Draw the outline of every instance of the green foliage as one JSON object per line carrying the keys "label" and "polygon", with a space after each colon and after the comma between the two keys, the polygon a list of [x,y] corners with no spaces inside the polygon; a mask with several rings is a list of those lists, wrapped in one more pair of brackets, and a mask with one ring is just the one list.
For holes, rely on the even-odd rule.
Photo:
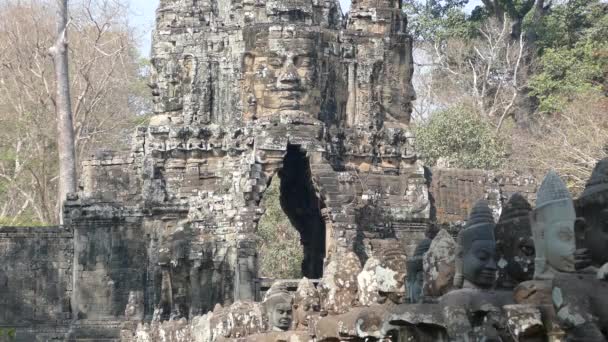
{"label": "green foliage", "polygon": [[16,329],[12,328],[0,328],[0,341],[11,341],[15,339],[16,335]]}
{"label": "green foliage", "polygon": [[415,128],[416,141],[419,152],[428,165],[435,165],[440,158],[446,161],[451,167],[493,169],[500,167],[506,153],[506,146],[502,139],[496,137],[492,126],[476,114],[464,107],[454,107],[434,113],[428,120]]}
{"label": "green foliage", "polygon": [[0,217],[0,226],[23,227],[44,227],[49,225],[39,221],[30,214],[27,214],[22,214],[16,217]]}
{"label": "green foliage", "polygon": [[591,41],[599,42],[608,38],[608,19],[607,6],[596,0],[570,0],[555,6],[543,17],[537,30],[538,38],[537,44],[541,49],[548,48],[560,49],[561,48],[572,48],[581,43],[587,43]]}
{"label": "green foliage", "polygon": [[259,239],[259,272],[262,277],[287,279],[292,278],[296,279],[301,277],[301,267],[303,259],[303,249],[300,243],[300,237],[298,232],[291,224],[288,218],[281,208],[280,201],[280,181],[276,176],[266,191],[262,205],[266,210],[259,222],[257,231],[257,235]]}
{"label": "green foliage", "polygon": [[450,38],[461,38],[465,39],[474,37],[477,33],[478,22],[470,19],[463,10],[463,6],[469,1],[465,0],[449,0],[444,2],[429,1],[425,4],[416,1],[412,2],[405,2],[403,5],[408,18],[408,31],[418,40],[430,42],[438,42]]}
{"label": "green foliage", "polygon": [[539,37],[538,44],[541,53],[538,60],[540,67],[538,73],[531,78],[529,86],[531,90],[530,95],[537,97],[540,101],[539,112],[557,112],[576,96],[593,91],[602,92],[608,71],[608,15],[607,6],[596,0],[573,0],[556,6],[544,18],[538,30]]}

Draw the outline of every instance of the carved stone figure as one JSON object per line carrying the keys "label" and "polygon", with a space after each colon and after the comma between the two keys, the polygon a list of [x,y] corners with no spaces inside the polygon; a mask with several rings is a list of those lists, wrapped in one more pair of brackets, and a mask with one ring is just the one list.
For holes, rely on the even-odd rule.
{"label": "carved stone figure", "polygon": [[[599,161],[596,165],[589,179],[583,192],[576,202],[577,210],[577,214],[584,219],[584,225],[585,229],[582,244],[589,250],[591,257],[593,266],[600,268],[608,262],[608,157]],[[600,276],[606,277],[605,273]]]}
{"label": "carved stone figure", "polygon": [[422,298],[422,290],[424,278],[423,265],[423,259],[424,255],[430,248],[432,240],[428,238],[424,238],[416,247],[413,257],[408,259],[407,266],[407,273],[408,299],[410,303],[418,303]]}
{"label": "carved stone figure", "polygon": [[395,246],[386,245],[379,253],[380,260],[380,264],[377,270],[376,274],[378,281],[378,289],[381,300],[379,301],[383,302],[387,299],[396,304],[405,302],[407,294],[406,291],[406,270],[407,256],[401,245],[396,242]]}
{"label": "carved stone figure", "polygon": [[295,295],[293,309],[294,307],[294,322],[297,329],[302,329],[308,327],[311,316],[318,314],[320,310],[320,297],[318,292],[313,283],[308,278],[302,278],[299,283]]}
{"label": "carved stone figure", "polygon": [[[567,341],[580,341],[599,342],[608,340],[608,286],[601,268],[608,261],[608,236],[605,230],[607,226],[608,210],[606,199],[608,194],[608,160],[604,159],[598,162],[581,196],[577,201],[578,214],[584,218],[582,244],[587,247],[590,253],[592,265],[600,268],[599,272],[594,268],[582,269],[576,273],[572,273],[572,267],[565,268],[560,265],[554,265],[547,256],[548,263],[560,272],[554,272],[552,284],[552,300],[556,313],[556,317],[567,336]],[[550,244],[547,239],[547,249],[562,247],[558,250],[566,250],[565,246],[554,243]],[[570,250],[574,244],[574,241],[570,241]]]}
{"label": "carved stone figure", "polygon": [[554,170],[550,170],[544,179],[538,191],[536,207],[532,212],[531,221],[534,237],[535,250],[536,251],[534,279],[551,279],[556,272],[575,272],[575,254],[576,248],[574,227],[576,215],[572,198],[566,186]]}
{"label": "carved stone figure", "polygon": [[269,326],[272,331],[286,331],[290,329],[293,321],[293,297],[282,284],[276,282],[268,291],[264,299],[264,306],[268,319]]}
{"label": "carved stone figure", "polygon": [[128,320],[141,321],[144,317],[144,306],[143,291],[130,291],[129,296],[128,303],[125,309],[125,318]]}
{"label": "carved stone figure", "polygon": [[358,300],[358,289],[357,276],[361,270],[361,265],[359,259],[353,251],[342,255],[332,255],[330,261],[324,270],[324,274],[319,286],[319,291],[321,298],[322,310],[326,311],[331,314],[339,314],[344,313],[357,304]]}
{"label": "carved stone figure", "polygon": [[455,282],[463,281],[463,287],[476,288],[489,288],[493,286],[495,281],[497,268],[496,263],[496,242],[494,236],[494,230],[495,224],[492,211],[485,200],[480,200],[474,206],[465,227],[458,235],[458,249],[456,259],[456,271]]}
{"label": "carved stone figure", "polygon": [[566,186],[554,170],[550,170],[545,177],[539,188],[537,195],[536,208],[532,211],[530,216],[535,249],[534,276],[532,280],[522,282],[515,288],[514,296],[516,303],[534,305],[540,309],[546,334],[550,340],[560,340],[564,335],[552,303],[551,293],[554,279],[560,272],[575,272],[576,250],[574,228],[576,218],[572,198]]}
{"label": "carved stone figure", "polygon": [[534,242],[532,238],[532,232],[529,218],[532,207],[522,195],[516,193],[509,200],[503,208],[501,215],[495,229],[495,233],[497,242],[498,274],[498,278],[497,283],[500,288],[512,288],[521,282],[532,279],[534,272]]}
{"label": "carved stone figure", "polygon": [[453,287],[455,272],[455,260],[456,242],[447,230],[441,230],[434,238],[427,253],[423,256],[423,277],[424,275],[423,292],[424,296],[429,297],[439,297],[445,294]]}
{"label": "carved stone figure", "polygon": [[506,328],[502,306],[512,303],[512,292],[491,290],[495,282],[497,269],[496,264],[496,244],[494,236],[495,223],[492,212],[485,200],[480,200],[474,206],[464,229],[459,233],[457,263],[462,263],[456,269],[461,271],[462,282],[463,288],[451,291],[439,299],[443,310],[449,337],[453,340],[461,340],[483,338],[487,340],[500,340],[500,336],[506,333]]}

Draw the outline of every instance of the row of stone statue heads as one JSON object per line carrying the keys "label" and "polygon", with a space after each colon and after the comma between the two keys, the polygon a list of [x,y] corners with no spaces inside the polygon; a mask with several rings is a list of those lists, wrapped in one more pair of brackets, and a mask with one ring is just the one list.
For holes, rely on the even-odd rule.
{"label": "row of stone statue heads", "polygon": [[539,188],[534,209],[520,194],[513,195],[504,207],[497,224],[486,200],[477,201],[466,223],[455,239],[445,229],[431,234],[418,245],[413,256],[408,256],[397,248],[387,248],[376,256],[370,257],[362,268],[355,253],[332,256],[318,287],[304,277],[294,295],[278,282],[273,285],[262,303],[235,303],[225,308],[218,307],[202,318],[210,332],[207,341],[237,338],[266,341],[293,339],[336,340],[358,339],[416,341],[606,341],[608,334],[608,158],[597,164],[581,196],[575,201],[556,171],[549,171]]}

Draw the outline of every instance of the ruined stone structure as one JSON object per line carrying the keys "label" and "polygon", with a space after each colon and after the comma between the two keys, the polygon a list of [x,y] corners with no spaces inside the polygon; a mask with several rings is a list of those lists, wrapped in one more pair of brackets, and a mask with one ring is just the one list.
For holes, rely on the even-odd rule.
{"label": "ruined stone structure", "polygon": [[[537,183],[531,178],[472,170],[428,170],[416,158],[414,139],[408,128],[414,92],[412,88],[412,47],[400,0],[354,1],[349,16],[343,16],[337,0],[161,0],[153,39],[151,83],[155,115],[134,133],[130,152],[101,151],[83,163],[80,193],[70,194],[65,204],[64,228],[0,228],[0,304],[9,309],[0,313],[0,327],[17,328],[17,341],[51,340],[72,341],[160,341],[213,341],[236,338],[264,341],[308,336],[307,329],[318,339],[395,336],[390,322],[401,324],[398,333],[420,341],[444,340],[446,323],[437,298],[451,289],[455,243],[446,229],[425,249],[415,250],[432,225],[450,226],[466,219],[477,199],[487,199],[497,220],[505,202],[517,191],[533,204]],[[288,318],[276,319],[282,330],[269,333],[268,308],[253,301],[260,296],[258,287],[256,226],[265,209],[260,205],[271,179],[279,177],[281,185],[281,206],[300,234],[304,255],[302,275],[320,281],[316,288],[308,281],[301,282],[293,312],[298,332],[284,331]],[[539,316],[533,308],[510,307],[510,326],[520,327],[526,319]],[[409,304],[407,283],[416,280],[418,304]],[[406,265],[410,256],[418,274],[408,280]]]}

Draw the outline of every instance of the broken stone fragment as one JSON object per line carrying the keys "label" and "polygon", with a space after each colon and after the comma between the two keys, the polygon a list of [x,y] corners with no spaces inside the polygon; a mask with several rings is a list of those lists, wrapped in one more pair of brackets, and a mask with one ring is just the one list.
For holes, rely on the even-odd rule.
{"label": "broken stone fragment", "polygon": [[541,316],[541,312],[538,307],[531,305],[513,304],[504,306],[503,308],[506,314],[507,320],[507,324],[509,331],[514,338],[519,341],[523,338],[540,337],[544,336],[544,328]]}
{"label": "broken stone fragment", "polygon": [[453,238],[447,231],[442,229],[435,237],[432,242],[428,251],[424,254],[423,259],[424,278],[423,287],[423,292],[424,296],[433,297],[439,297],[446,293],[452,288],[455,271],[455,258],[456,242]]}
{"label": "broken stone fragment", "polygon": [[341,255],[333,255],[333,260],[331,260],[325,269],[323,277],[319,285],[319,289],[322,301],[322,309],[332,314],[340,314],[346,312],[358,304],[358,285],[357,276],[361,270],[360,262],[357,256],[353,252],[349,252]]}
{"label": "broken stone fragment", "polygon": [[359,303],[364,306],[368,306],[374,304],[378,302],[380,298],[378,290],[379,290],[378,280],[376,275],[377,269],[380,265],[380,261],[376,258],[372,256],[366,262],[364,266],[362,271],[358,274],[357,278],[358,284],[358,291]]}

